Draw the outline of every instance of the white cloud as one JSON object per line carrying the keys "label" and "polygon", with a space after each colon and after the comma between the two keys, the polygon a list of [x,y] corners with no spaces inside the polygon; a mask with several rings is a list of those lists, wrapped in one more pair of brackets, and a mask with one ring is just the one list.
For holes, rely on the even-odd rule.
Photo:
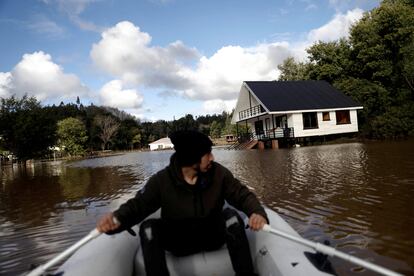
{"label": "white cloud", "polygon": [[289,10],[282,8],[279,9],[279,14],[283,16],[289,14]]}
{"label": "white cloud", "polygon": [[87,6],[95,2],[97,2],[100,0],[41,0],[46,4],[50,4],[57,5],[58,9],[62,12],[67,15],[69,19],[81,29],[83,30],[90,31],[100,32],[104,29],[91,22],[88,22],[80,17],[82,13],[83,13]]}
{"label": "white cloud", "polygon": [[234,107],[235,109],[236,101],[237,100],[232,100],[224,101],[220,99],[216,99],[214,100],[208,100],[203,103],[203,114],[207,113],[211,114],[215,114],[223,112],[221,111],[231,112]]}
{"label": "white cloud", "polygon": [[318,8],[318,6],[314,4],[310,3],[310,5],[309,3],[305,9],[305,11],[317,10]]}
{"label": "white cloud", "polygon": [[74,23],[81,29],[87,31],[100,32],[105,28],[98,26],[92,22],[91,22],[84,20],[78,16],[76,15],[72,15],[68,17],[70,18],[70,20]]}
{"label": "white cloud", "polygon": [[10,96],[11,96],[10,92],[12,88],[12,76],[10,72],[5,72],[7,73],[0,72],[0,97],[6,98]]}
{"label": "white cloud", "polygon": [[364,2],[368,2],[371,0],[329,0],[329,5],[332,7],[339,13],[339,12],[348,10],[352,7],[355,7],[359,5],[364,4]]}
{"label": "white cloud", "polygon": [[0,82],[0,88],[1,94],[5,94],[9,96],[14,94],[20,97],[26,94],[34,96],[41,101],[46,100],[56,101],[64,99],[69,99],[74,100],[78,96],[86,95],[89,91],[87,87],[81,83],[79,79],[76,75],[64,73],[63,68],[53,62],[51,56],[41,51],[30,54],[25,54],[22,59],[14,68],[11,72],[1,73]]}
{"label": "white cloud", "polygon": [[348,37],[350,28],[350,27],[363,17],[363,10],[357,8],[353,10],[349,11],[345,14],[337,13],[332,20],[323,26],[319,28],[309,31],[308,38],[309,42],[315,42],[320,40],[323,41],[333,41],[343,37]]}
{"label": "white cloud", "polygon": [[123,85],[122,81],[118,80],[113,80],[104,85],[101,89],[100,92],[101,103],[104,105],[118,108],[123,109],[133,109],[140,108],[143,102],[143,98],[141,94],[137,90],[133,89],[123,89]]}
{"label": "white cloud", "polygon": [[198,52],[194,49],[185,46],[182,42],[178,41],[172,43],[166,47],[150,47],[151,37],[148,33],[141,32],[140,28],[127,21],[123,21],[102,33],[102,38],[98,43],[93,45],[90,55],[95,65],[102,70],[130,84],[139,84],[154,87],[176,88],[181,89],[188,85],[188,81],[176,73],[183,69],[184,64],[189,62],[198,56]]}
{"label": "white cloud", "polygon": [[64,36],[65,34],[65,30],[53,21],[41,15],[37,15],[32,21],[28,23],[27,28],[37,33],[42,34],[47,34],[45,35],[51,38],[59,38]]}
{"label": "white cloud", "polygon": [[57,3],[60,9],[65,12],[69,14],[73,14],[78,15],[82,13],[86,8],[89,5],[95,2],[97,2],[97,0],[56,0]]}
{"label": "white cloud", "polygon": [[239,46],[228,46],[222,48],[209,58],[203,56],[199,61],[195,70],[189,69],[180,72],[185,78],[191,81],[192,86],[184,90],[185,93],[189,98],[206,100],[219,98],[225,100],[235,99],[238,94],[242,81],[249,80],[274,80],[278,77],[277,64],[281,63],[287,57],[292,54],[288,47],[288,43],[275,43],[273,44],[263,44],[250,48],[243,48]]}
{"label": "white cloud", "polygon": [[349,37],[349,31],[352,25],[362,18],[363,14],[363,10],[356,8],[358,9],[351,10],[344,14],[340,13],[335,14],[329,22],[322,26],[318,28],[311,30],[306,34],[305,39],[291,43],[290,50],[294,53],[293,57],[297,60],[302,62],[307,60],[307,54],[306,49],[310,47],[319,41],[329,42],[334,41],[341,38],[345,38]]}
{"label": "white cloud", "polygon": [[244,48],[237,46],[227,46],[220,49],[211,57],[201,57],[196,49],[188,47],[181,41],[176,41],[165,47],[151,46],[151,36],[141,30],[130,22],[124,21],[103,32],[101,41],[93,45],[90,56],[97,67],[115,77],[119,78],[128,84],[143,85],[156,88],[167,88],[171,91],[181,91],[188,97],[194,99],[232,99],[236,97],[242,80],[255,79],[268,80],[277,78],[277,64],[281,62],[291,54],[287,43],[262,44],[251,48]]}

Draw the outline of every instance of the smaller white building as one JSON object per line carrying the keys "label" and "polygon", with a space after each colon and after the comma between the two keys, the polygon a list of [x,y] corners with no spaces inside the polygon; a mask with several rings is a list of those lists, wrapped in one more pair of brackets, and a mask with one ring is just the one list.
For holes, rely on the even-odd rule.
{"label": "smaller white building", "polygon": [[162,138],[149,144],[150,148],[151,151],[158,150],[170,149],[174,148],[174,146],[171,141],[170,138],[166,137],[164,138]]}

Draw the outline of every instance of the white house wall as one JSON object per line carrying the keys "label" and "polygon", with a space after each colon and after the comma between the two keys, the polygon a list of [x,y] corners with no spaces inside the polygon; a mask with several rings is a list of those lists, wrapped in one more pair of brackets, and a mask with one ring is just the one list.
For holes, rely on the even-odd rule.
{"label": "white house wall", "polygon": [[158,150],[167,149],[171,149],[173,148],[173,144],[165,144],[161,143],[157,143],[155,144],[149,144],[150,148],[151,151]]}
{"label": "white house wall", "polygon": [[303,129],[303,118],[302,113],[295,113],[290,116],[291,118],[288,117],[288,125],[294,127],[294,137],[304,137],[325,135],[345,133],[356,132],[358,131],[357,112],[356,110],[350,110],[350,124],[342,124],[338,125],[336,122],[336,112],[334,111],[329,112],[330,114],[330,121],[323,121],[322,112],[317,112],[318,128],[312,129]]}
{"label": "white house wall", "polygon": [[232,119],[232,123],[235,124],[238,120],[239,122],[239,112],[250,108],[259,105],[259,103],[256,98],[252,95],[249,97],[250,92],[249,91],[246,87],[245,85],[242,85],[237,102],[236,108],[233,115]]}
{"label": "white house wall", "polygon": [[293,115],[295,114],[287,114],[287,119],[288,127],[294,127],[294,117]]}
{"label": "white house wall", "polygon": [[[336,134],[345,133],[356,132],[358,131],[357,112],[356,110],[350,110],[350,124],[343,124],[337,125],[336,120],[336,111],[330,111],[330,121],[323,121],[322,112],[317,112],[318,128],[312,129],[303,129],[303,118],[302,113],[294,113],[286,114],[287,118],[288,128],[294,128],[294,137],[303,137],[316,136]],[[273,130],[272,115],[267,115],[259,117],[263,121],[264,131],[269,130]],[[255,121],[259,121],[257,117],[248,120],[248,124],[251,130],[254,132],[254,125]],[[269,126],[266,125],[266,118],[269,118]],[[240,125],[244,125],[244,123],[240,123]],[[276,115],[274,115],[275,119],[276,122]]]}

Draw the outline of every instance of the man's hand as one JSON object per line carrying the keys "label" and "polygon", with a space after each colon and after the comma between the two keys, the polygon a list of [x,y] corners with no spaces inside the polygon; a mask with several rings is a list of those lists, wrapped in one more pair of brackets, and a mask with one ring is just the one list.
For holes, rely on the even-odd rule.
{"label": "man's hand", "polygon": [[113,213],[108,213],[101,217],[97,223],[96,227],[99,232],[104,233],[108,232],[109,231],[113,231],[117,229],[120,225],[116,220],[115,215],[114,217]]}
{"label": "man's hand", "polygon": [[267,220],[262,216],[258,214],[254,213],[249,217],[249,226],[252,230],[257,231],[261,230],[263,227],[267,222]]}

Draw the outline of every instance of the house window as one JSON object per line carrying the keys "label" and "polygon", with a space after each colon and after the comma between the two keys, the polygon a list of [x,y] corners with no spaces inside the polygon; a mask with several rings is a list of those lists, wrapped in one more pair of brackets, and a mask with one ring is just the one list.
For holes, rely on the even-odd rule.
{"label": "house window", "polygon": [[307,113],[303,113],[303,123],[304,129],[311,129],[318,128],[317,113],[315,112],[305,112]]}
{"label": "house window", "polygon": [[349,110],[342,110],[340,111],[336,111],[336,120],[337,124],[349,124],[351,123],[350,118],[350,114]]}
{"label": "house window", "polygon": [[324,112],[322,113],[323,121],[330,121],[330,113],[328,112]]}

